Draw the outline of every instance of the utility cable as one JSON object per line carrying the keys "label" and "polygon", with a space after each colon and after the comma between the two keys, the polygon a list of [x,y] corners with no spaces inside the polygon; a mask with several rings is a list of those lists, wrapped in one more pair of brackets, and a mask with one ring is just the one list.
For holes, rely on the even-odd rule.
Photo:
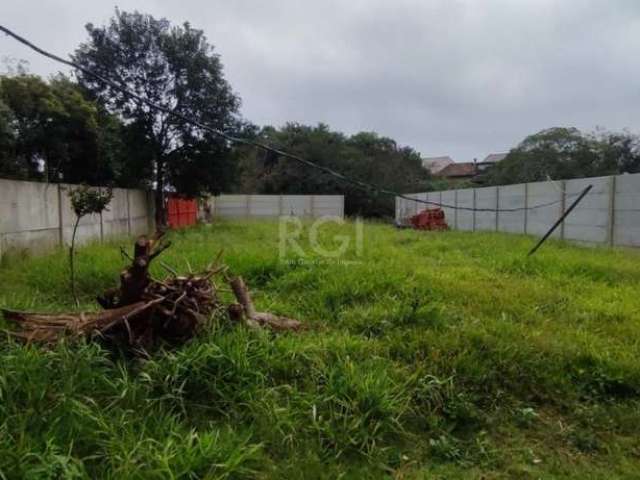
{"label": "utility cable", "polygon": [[282,157],[287,158],[322,172],[347,183],[354,185],[364,191],[373,191],[386,195],[404,199],[404,200],[456,210],[482,212],[515,212],[547,207],[562,202],[561,200],[525,207],[507,208],[486,208],[466,207],[419,199],[381,187],[373,183],[347,176],[330,168],[316,163],[299,156],[257,141],[232,135],[222,130],[214,128],[199,121],[188,117],[176,111],[150,101],[131,91],[125,87],[81,65],[53,54],[37,46],[28,40],[0,24],[0,31],[45,57],[68,66],[85,74],[119,91],[133,99],[152,108],[179,119],[184,122],[205,130],[232,143],[252,146]]}

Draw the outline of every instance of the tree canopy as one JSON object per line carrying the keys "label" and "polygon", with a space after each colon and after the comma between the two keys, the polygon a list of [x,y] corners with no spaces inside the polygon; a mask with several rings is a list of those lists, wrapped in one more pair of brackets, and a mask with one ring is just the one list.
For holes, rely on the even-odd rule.
{"label": "tree canopy", "polygon": [[492,168],[488,176],[488,184],[507,184],[560,179],[609,175],[621,173],[634,173],[640,171],[640,139],[628,132],[614,133],[600,130],[586,135],[575,128],[564,128],[558,127],[544,130],[525,138],[516,148],[512,149],[505,159]]}
{"label": "tree canopy", "polygon": [[[193,29],[188,22],[177,26],[164,19],[157,19],[150,15],[137,12],[129,13],[116,10],[115,15],[106,26],[86,25],[90,39],[75,51],[74,61],[151,102],[218,129],[232,132],[242,127],[237,113],[240,101],[225,78],[221,61],[201,30]],[[225,187],[230,176],[219,173],[233,168],[230,145],[218,137],[135,100],[121,91],[80,72],[79,83],[106,109],[121,116],[130,128],[129,134],[137,137],[142,148],[134,162],[140,175],[152,175],[146,179],[155,186],[157,212],[163,212],[163,191],[168,186],[186,194],[216,193]],[[162,215],[158,220],[164,222]]]}
{"label": "tree canopy", "polygon": [[110,147],[117,141],[119,124],[116,119],[100,110],[96,105],[85,97],[79,87],[63,75],[46,82],[37,76],[22,74],[0,77],[0,167],[4,175],[18,178],[77,183],[84,182],[96,184],[112,183],[115,179],[114,165],[123,159],[116,157],[119,151]]}
{"label": "tree canopy", "polygon": [[[267,126],[257,134],[261,141],[278,147],[321,165],[334,169],[347,176],[372,183],[400,192],[422,191],[429,188],[430,174],[423,166],[420,155],[409,147],[399,147],[394,140],[369,132],[363,132],[350,136],[332,130],[325,124],[312,126],[290,123],[279,129]],[[249,193],[324,194],[344,194],[346,198],[345,210],[348,215],[378,216],[392,216],[394,198],[371,191],[364,191],[354,185],[291,160],[270,158],[262,152],[251,152],[242,159],[243,172],[240,190]]]}

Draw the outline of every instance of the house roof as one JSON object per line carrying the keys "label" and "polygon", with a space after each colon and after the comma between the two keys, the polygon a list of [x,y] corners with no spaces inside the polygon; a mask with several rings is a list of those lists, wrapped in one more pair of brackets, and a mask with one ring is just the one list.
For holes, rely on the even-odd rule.
{"label": "house roof", "polygon": [[486,156],[482,163],[495,163],[499,162],[505,158],[508,154],[509,153],[493,153]]}
{"label": "house roof", "polygon": [[453,163],[448,165],[437,173],[437,176],[444,177],[473,177],[476,173],[476,167],[475,163],[471,162],[462,162],[460,163]]}
{"label": "house roof", "polygon": [[441,156],[437,157],[429,157],[423,158],[422,162],[424,167],[430,170],[431,174],[436,174],[450,164],[454,163],[452,159],[448,156]]}

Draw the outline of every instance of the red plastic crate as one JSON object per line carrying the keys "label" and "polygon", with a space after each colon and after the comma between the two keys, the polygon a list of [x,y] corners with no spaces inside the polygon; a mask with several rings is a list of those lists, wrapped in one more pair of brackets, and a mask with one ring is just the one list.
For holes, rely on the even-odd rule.
{"label": "red plastic crate", "polygon": [[171,228],[176,229],[197,224],[197,202],[195,199],[181,198],[176,196],[168,197],[167,203],[168,223]]}

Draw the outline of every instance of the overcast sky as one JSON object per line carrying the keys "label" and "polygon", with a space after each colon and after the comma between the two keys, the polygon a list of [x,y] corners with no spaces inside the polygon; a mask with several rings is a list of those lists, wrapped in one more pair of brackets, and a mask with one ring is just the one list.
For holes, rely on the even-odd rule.
{"label": "overcast sky", "polygon": [[[0,4],[0,23],[57,54],[68,55],[86,36],[84,23],[102,24],[112,15],[115,5],[124,10],[138,10],[203,29],[222,58],[228,80],[242,99],[242,114],[254,123],[280,125],[290,120],[310,124],[321,122],[348,133],[371,129],[417,149],[424,156],[450,155],[457,161],[469,161],[492,152],[507,151],[527,135],[552,126],[573,126],[587,130],[597,127],[640,131],[640,0],[463,0],[271,0],[147,0],[110,2],[79,0],[3,0]],[[55,64],[0,34],[0,55],[27,60],[32,73],[48,75],[61,69]]]}

